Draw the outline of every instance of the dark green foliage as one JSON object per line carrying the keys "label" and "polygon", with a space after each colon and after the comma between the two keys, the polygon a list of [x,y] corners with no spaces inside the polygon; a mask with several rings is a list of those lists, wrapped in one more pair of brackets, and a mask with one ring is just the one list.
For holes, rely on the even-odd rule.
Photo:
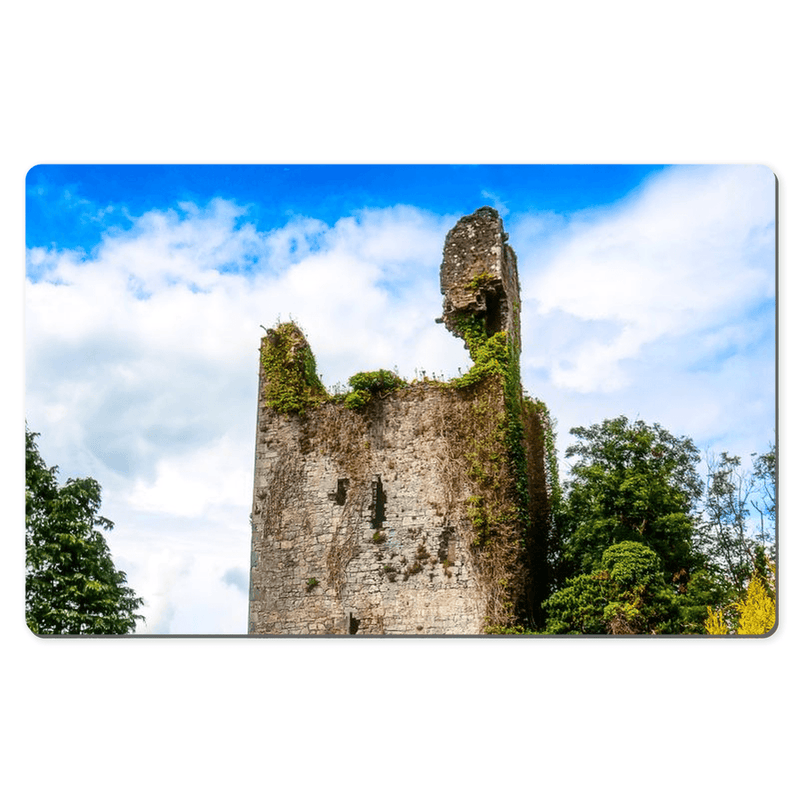
{"label": "dark green foliage", "polygon": [[366,391],[374,393],[385,391],[389,391],[406,386],[407,383],[393,372],[381,369],[376,371],[366,372],[361,372],[354,375],[348,381],[349,385],[356,391]]}
{"label": "dark green foliage", "polygon": [[674,592],[665,582],[661,562],[655,552],[641,543],[626,541],[611,546],[602,553],[600,568],[589,574],[582,574],[567,580],[566,586],[555,593],[543,604],[549,616],[545,632],[555,634],[637,634],[678,632],[677,615],[678,602]]}
{"label": "dark green foliage", "polygon": [[[546,620],[540,605],[555,588],[564,584],[558,571],[563,553],[562,529],[559,513],[561,499],[558,472],[558,458],[556,453],[554,423],[545,404],[540,400],[524,398],[522,404],[525,441],[528,452],[528,485],[530,525],[530,533],[527,537],[528,570],[531,577],[528,587],[528,624],[541,628]],[[543,463],[544,470],[537,469]]]}
{"label": "dark green foliage", "polygon": [[640,421],[631,424],[624,416],[585,428],[576,428],[571,431],[580,441],[566,450],[567,457],[578,455],[580,459],[573,465],[562,512],[566,528],[565,555],[567,567],[572,573],[590,573],[599,567],[604,552],[610,545],[625,541],[639,542],[651,548],[660,558],[667,582],[681,581],[697,564],[692,544],[694,528],[694,510],[703,490],[695,466],[700,457],[691,439],[674,437],[657,424],[649,426]]}
{"label": "dark green foliage", "polygon": [[607,601],[607,578],[599,574],[583,574],[568,579],[564,588],[559,590],[542,604],[549,617],[544,633],[553,634],[603,634],[607,633],[603,620],[603,614]]}
{"label": "dark green foliage", "polygon": [[348,408],[355,410],[361,409],[372,399],[373,395],[391,391],[407,386],[407,382],[391,371],[382,369],[377,371],[361,372],[353,375],[348,382],[353,391],[346,395],[344,399],[344,405]]}
{"label": "dark green foliage", "polygon": [[358,410],[364,407],[371,400],[372,396],[370,392],[363,390],[355,390],[346,395],[343,402],[346,407],[353,410]]}
{"label": "dark green foliage", "polygon": [[126,584],[125,573],[116,569],[101,529],[112,530],[113,523],[99,515],[101,488],[93,478],[70,479],[60,488],[56,479],[57,467],[47,468],[34,441],[37,435],[26,430],[26,620],[30,629],[36,634],[125,634],[134,632],[137,620],[143,619],[136,611],[143,603]]}
{"label": "dark green foliage", "polygon": [[620,417],[586,428],[572,429],[579,442],[566,450],[567,457],[578,456],[565,487],[563,499],[554,503],[552,549],[549,559],[556,591],[543,605],[547,613],[547,633],[679,633],[684,625],[696,629],[702,622],[701,602],[721,591],[711,576],[690,580],[703,561],[694,548],[697,503],[703,491],[696,469],[699,454],[690,439],[675,437],[659,426]]}
{"label": "dark green foliage", "polygon": [[530,635],[537,635],[537,631],[531,630],[526,628],[522,625],[505,626],[497,625],[486,626],[483,632],[484,634],[491,635],[509,636]]}
{"label": "dark green foliage", "polygon": [[680,623],[680,632],[686,634],[702,634],[706,633],[704,623],[708,615],[708,607],[715,608],[728,605],[735,601],[737,594],[733,586],[713,568],[703,568],[694,571],[684,588],[684,592],[678,595],[679,606],[678,611]]}
{"label": "dark green foliage", "polygon": [[[758,574],[768,585],[770,528],[763,525],[754,539],[747,525],[749,506],[757,508],[767,520],[774,519],[774,449],[757,460],[753,477],[741,471],[740,459],[726,454],[711,460],[705,494],[695,466],[700,459],[691,439],[674,437],[661,427],[619,417],[590,427],[571,430],[580,440],[565,452],[568,457],[578,456],[561,500],[554,494],[552,539],[548,559],[553,568],[555,590],[544,604],[548,633],[665,633],[704,634],[708,608],[725,608],[742,599],[750,574]],[[761,507],[750,497],[756,490]]]}

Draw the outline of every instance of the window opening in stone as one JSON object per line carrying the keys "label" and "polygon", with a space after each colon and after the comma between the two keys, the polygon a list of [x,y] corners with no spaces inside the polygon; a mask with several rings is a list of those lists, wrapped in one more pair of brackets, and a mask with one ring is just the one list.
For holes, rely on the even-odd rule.
{"label": "window opening in stone", "polygon": [[439,561],[443,562],[447,561],[452,563],[455,557],[454,527],[450,526],[446,526],[443,530],[438,539],[438,545],[437,556]]}
{"label": "window opening in stone", "polygon": [[348,612],[347,617],[346,623],[348,635],[355,635],[357,632],[360,624],[360,620],[351,612]]}
{"label": "window opening in stone", "polygon": [[486,331],[489,336],[499,333],[502,329],[502,305],[500,296],[493,292],[487,292],[485,296],[486,312],[485,323]]}
{"label": "window opening in stone", "polygon": [[337,482],[337,487],[336,492],[329,493],[328,497],[338,505],[344,505],[346,500],[347,492],[349,485],[349,479],[341,478]]}
{"label": "window opening in stone", "polygon": [[370,508],[371,510],[371,523],[373,528],[380,528],[385,520],[385,505],[386,497],[381,480],[380,475],[375,475],[372,482],[372,492]]}

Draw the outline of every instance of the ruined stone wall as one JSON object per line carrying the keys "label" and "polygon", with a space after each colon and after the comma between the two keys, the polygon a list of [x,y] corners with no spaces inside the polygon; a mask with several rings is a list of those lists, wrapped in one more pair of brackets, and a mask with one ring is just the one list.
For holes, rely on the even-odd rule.
{"label": "ruined stone wall", "polygon": [[519,378],[520,308],[516,259],[496,210],[485,207],[461,219],[446,238],[441,274],[444,324],[465,341],[475,365],[468,374],[448,383],[427,381],[409,386],[387,372],[347,397],[330,398],[317,377],[314,358],[302,332],[292,323],[279,326],[262,339],[253,507],[249,631],[253,634],[475,634],[515,624],[522,616],[532,621],[542,586],[536,577],[545,564],[548,517],[541,430],[535,408],[524,400]]}
{"label": "ruined stone wall", "polygon": [[487,438],[486,448],[494,447],[491,431],[502,412],[502,396],[495,390],[463,390],[424,383],[374,399],[364,411],[352,411],[330,402],[300,415],[284,415],[262,406],[257,442],[252,561],[250,633],[480,634],[491,612],[492,592],[474,545],[475,533],[470,517],[470,500],[476,489],[462,437]]}
{"label": "ruined stone wall", "polygon": [[465,314],[481,316],[486,322],[486,330],[490,334],[505,330],[517,352],[521,349],[519,316],[521,307],[516,255],[508,244],[502,221],[495,208],[485,207],[462,218],[446,237],[440,274],[441,291],[444,296],[444,306],[441,320],[452,333],[461,336],[458,319]]}

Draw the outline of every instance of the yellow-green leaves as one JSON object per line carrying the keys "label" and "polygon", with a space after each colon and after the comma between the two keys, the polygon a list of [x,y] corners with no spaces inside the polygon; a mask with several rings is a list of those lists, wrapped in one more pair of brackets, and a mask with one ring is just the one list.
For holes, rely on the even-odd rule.
{"label": "yellow-green leaves", "polygon": [[744,601],[738,602],[736,606],[740,614],[737,630],[737,634],[758,635],[767,633],[775,626],[775,601],[769,595],[766,587],[759,577],[755,576],[751,579]]}
{"label": "yellow-green leaves", "polygon": [[[705,622],[706,634],[717,635],[737,634],[742,635],[763,635],[772,632],[776,622],[776,608],[774,590],[775,564],[770,563],[766,582],[756,571],[752,574],[744,597],[727,607],[715,609],[708,607],[708,616]],[[726,619],[726,610],[729,618],[733,615],[733,619]]]}

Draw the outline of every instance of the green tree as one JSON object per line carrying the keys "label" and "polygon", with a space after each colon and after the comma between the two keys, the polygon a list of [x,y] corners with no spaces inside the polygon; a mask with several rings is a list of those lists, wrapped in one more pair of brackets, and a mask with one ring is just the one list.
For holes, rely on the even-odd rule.
{"label": "green tree", "polygon": [[601,567],[602,556],[610,546],[625,541],[637,542],[650,548],[659,558],[667,583],[685,586],[691,572],[698,565],[693,546],[696,505],[702,494],[702,484],[695,467],[700,457],[691,439],[674,436],[657,424],[648,425],[641,421],[631,423],[624,415],[587,428],[574,428],[570,431],[579,441],[565,450],[567,457],[579,456],[572,466],[561,511],[565,539],[564,552],[567,572],[573,574],[590,574]]}
{"label": "green tree", "polygon": [[692,573],[687,584],[680,587],[678,595],[679,604],[680,632],[686,634],[704,634],[706,630],[705,623],[709,607],[716,607],[731,602],[735,595],[733,588],[717,570],[707,566],[696,570]]}
{"label": "green tree", "polygon": [[93,478],[70,479],[61,487],[56,479],[57,467],[47,468],[34,439],[39,435],[26,430],[26,621],[30,629],[37,634],[131,634],[141,616],[135,613],[143,602],[126,583],[126,574],[116,569],[102,530],[112,530],[113,522],[99,515],[101,488]]}
{"label": "green tree", "polygon": [[767,452],[761,455],[751,454],[755,456],[753,478],[756,497],[751,503],[760,516],[760,525],[757,537],[765,548],[770,550],[771,558],[775,559],[774,543],[776,516],[776,449],[773,443]]}
{"label": "green tree", "polygon": [[678,632],[677,598],[673,589],[665,582],[661,561],[653,550],[639,542],[625,541],[609,546],[601,556],[600,568],[589,574],[582,574],[567,580],[565,587],[554,593],[543,605],[549,616],[545,633],[558,634],[646,634]]}
{"label": "green tree", "polygon": [[[702,521],[698,525],[697,546],[705,556],[709,570],[716,572],[739,597],[743,595],[754,569],[765,578],[767,558],[775,556],[770,546],[774,541],[774,446],[771,452],[757,458],[753,474],[742,468],[741,458],[724,452],[719,456],[707,455],[708,474]],[[751,507],[757,509],[761,516],[761,525],[754,530],[749,521]]]}

